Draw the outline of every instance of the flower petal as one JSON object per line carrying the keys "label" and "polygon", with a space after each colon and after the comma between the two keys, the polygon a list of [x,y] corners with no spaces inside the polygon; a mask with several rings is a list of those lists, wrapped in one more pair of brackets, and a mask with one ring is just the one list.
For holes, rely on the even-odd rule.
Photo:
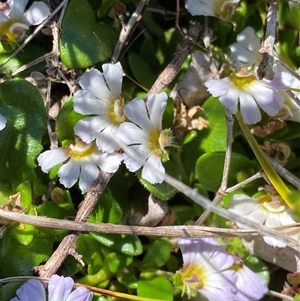
{"label": "flower petal", "polygon": [[80,166],[79,185],[80,190],[81,188],[82,193],[86,193],[90,188],[96,179],[99,173],[99,168],[92,162],[82,162]]}
{"label": "flower petal", "polygon": [[120,125],[118,131],[118,136],[124,143],[128,145],[137,144],[145,144],[149,143],[148,141],[148,137],[147,132],[144,131],[136,125],[130,122],[125,122],[121,124]]}
{"label": "flower petal", "polygon": [[45,289],[44,288],[41,282],[35,279],[30,279],[19,288],[16,292],[18,298],[16,297],[10,300],[13,301],[46,301]]}
{"label": "flower petal", "polygon": [[268,288],[266,283],[261,277],[256,274],[251,270],[244,264],[243,263],[243,267],[237,270],[236,273],[236,285],[237,289],[236,300],[243,301],[255,300],[259,300],[268,292]]}
{"label": "flower petal", "polygon": [[63,276],[53,275],[50,279],[48,288],[49,296],[49,301],[66,301],[71,292],[74,282],[72,278]]}
{"label": "flower petal", "polygon": [[97,134],[96,139],[96,143],[100,151],[111,153],[115,151],[118,151],[120,148],[119,144],[115,141],[114,137],[116,137],[118,132],[118,126],[116,125],[109,125],[100,133]]}
{"label": "flower petal", "polygon": [[147,160],[142,170],[142,175],[141,173],[142,178],[146,180],[152,184],[158,183],[162,183],[164,179],[165,171],[165,170],[161,162],[161,158],[157,156],[153,155],[151,155]]}
{"label": "flower petal", "polygon": [[123,75],[123,70],[121,65],[119,61],[118,63],[114,64],[104,64],[102,67],[104,73],[104,77],[107,84],[110,90],[111,94],[115,96],[116,97],[121,94]]}
{"label": "flower petal", "polygon": [[200,0],[197,1],[193,0],[187,0],[185,4],[185,8],[190,12],[192,16],[198,15],[211,16],[215,16],[214,7],[214,5],[213,7],[215,1],[209,0],[210,1]]}
{"label": "flower petal", "polygon": [[7,121],[7,120],[4,116],[0,114],[0,131],[4,128],[5,128]]}
{"label": "flower petal", "polygon": [[81,286],[79,287],[78,287],[70,294],[66,300],[67,301],[91,301],[93,297],[92,291],[91,293],[86,287]]}
{"label": "flower petal", "polygon": [[97,153],[92,155],[92,158],[96,165],[97,164],[100,168],[100,169],[108,173],[113,173],[117,171],[121,162],[123,158],[122,154],[116,153],[116,152],[108,154],[108,153],[97,152]]}
{"label": "flower petal", "polygon": [[74,110],[79,113],[85,115],[95,115],[106,114],[107,112],[109,102],[102,101],[97,98],[90,92],[86,90],[78,90],[74,95],[73,104],[74,102]]}
{"label": "flower petal", "polygon": [[79,120],[75,126],[74,129],[75,134],[81,138],[84,142],[89,143],[90,143],[97,137],[98,133],[102,131],[105,127],[110,126],[110,123],[104,118],[99,117],[101,116],[96,116],[94,117],[89,117]]}
{"label": "flower petal", "polygon": [[106,102],[110,100],[112,96],[112,95],[106,84],[106,83],[102,74],[99,70],[95,69],[93,69],[83,74],[80,78],[79,83],[82,88],[83,89],[88,91],[96,97],[101,100]]}
{"label": "flower petal", "polygon": [[50,14],[50,10],[48,6],[44,3],[40,1],[38,2],[34,2],[26,12],[25,12],[23,17],[22,20],[25,24],[30,25],[37,25],[43,22]]}
{"label": "flower petal", "polygon": [[10,19],[15,19],[13,20],[19,21],[22,19],[25,9],[26,6],[29,0],[16,0],[11,3],[13,4],[9,4],[11,8],[11,10],[9,14]]}
{"label": "flower petal", "polygon": [[57,148],[59,149],[54,149],[46,151],[40,154],[37,159],[38,163],[41,168],[43,172],[47,173],[48,172],[54,167],[59,164],[67,160],[69,157],[66,150],[65,149]]}
{"label": "flower petal", "polygon": [[261,114],[257,104],[252,95],[246,92],[242,91],[241,90],[240,97],[240,108],[244,123],[247,124],[255,124],[261,120]]}
{"label": "flower petal", "polygon": [[269,115],[271,116],[275,116],[281,108],[282,107],[285,100],[285,99],[284,95],[268,87],[263,86],[258,84],[254,84],[249,87],[249,90],[252,95],[261,108]]}
{"label": "flower petal", "polygon": [[147,100],[146,106],[147,106],[149,116],[152,124],[155,128],[160,129],[161,129],[162,125],[162,120],[164,111],[166,107],[168,97],[166,93],[162,93],[158,94],[155,93],[150,95]]}
{"label": "flower petal", "polygon": [[[122,154],[124,162],[124,163],[129,171],[131,172],[135,172],[136,171],[142,166],[142,162],[138,161],[134,158],[132,158],[128,153],[127,155],[126,151]],[[130,150],[137,155],[138,158],[145,162],[147,158],[151,155],[148,150],[147,150],[141,145],[131,145],[133,146],[129,146]]]}
{"label": "flower petal", "polygon": [[71,158],[67,163],[60,167],[58,174],[58,175],[60,178],[60,183],[64,185],[67,188],[69,188],[73,186],[77,181],[79,176],[80,170],[80,163],[76,161]]}
{"label": "flower petal", "polygon": [[128,119],[137,125],[145,131],[149,131],[152,127],[146,107],[144,100],[137,98],[135,98],[127,104],[126,104],[124,108],[124,112]]}

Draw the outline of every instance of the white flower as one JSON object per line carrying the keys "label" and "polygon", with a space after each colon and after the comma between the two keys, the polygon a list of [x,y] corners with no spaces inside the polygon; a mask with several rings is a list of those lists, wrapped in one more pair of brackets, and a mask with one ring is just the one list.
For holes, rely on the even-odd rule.
{"label": "white flower", "polygon": [[[273,228],[282,226],[287,225],[292,225],[297,223],[292,217],[291,211],[279,196],[272,195],[268,193],[256,198],[252,198],[246,195],[242,194],[236,194],[232,196],[228,208],[229,211],[266,226],[273,229]],[[266,243],[272,246],[283,247],[287,245],[281,241],[277,239],[272,237],[264,236],[263,238]],[[294,233],[296,242],[300,239],[300,233]],[[236,221],[237,227],[244,228],[242,224]]]}
{"label": "white flower", "polygon": [[293,77],[283,69],[276,65],[274,69],[275,73],[273,80],[260,80],[252,73],[245,69],[241,69],[239,73],[234,74],[234,73],[222,79],[212,79],[206,82],[205,85],[210,93],[215,97],[218,97],[222,104],[234,115],[237,111],[239,101],[240,109],[245,124],[255,124],[261,120],[261,114],[259,109],[259,105],[269,116],[275,116],[282,107],[285,100],[284,88],[289,86]]}
{"label": "white flower", "polygon": [[123,113],[123,99],[121,93],[123,73],[121,64],[103,64],[103,75],[98,69],[93,69],[81,76],[79,83],[83,90],[77,91],[74,96],[74,109],[75,111],[84,115],[93,115],[93,116],[80,120],[75,126],[74,130],[76,135],[80,137],[84,142],[89,143],[96,139],[96,143],[99,149],[105,152],[112,152],[119,149],[118,144],[114,141],[114,137],[116,136],[119,124],[125,120]]}
{"label": "white flower", "polygon": [[33,25],[37,25],[43,22],[50,14],[50,9],[45,3],[41,2],[35,2],[31,5],[29,9],[25,11],[25,8],[29,0],[8,0],[5,6],[5,10],[0,10],[0,40],[4,40],[8,42],[17,43],[21,41],[24,37],[25,31],[29,29],[29,26]]}
{"label": "white flower", "polygon": [[67,301],[91,301],[93,296],[92,292],[82,286],[78,287],[73,291],[72,290],[74,283],[73,279],[69,277],[65,277],[56,275],[52,275],[49,280],[48,293],[48,299],[46,296],[45,289],[41,282],[36,279],[30,279],[18,289],[16,293],[18,296],[10,300],[11,301]]}
{"label": "white flower", "polygon": [[202,294],[210,301],[218,301],[222,300],[231,301],[235,300],[234,294],[236,293],[235,282],[235,272],[229,269],[234,263],[233,257],[227,254],[223,246],[219,245],[217,241],[213,238],[179,238],[178,241],[183,257],[183,268],[176,273],[179,275],[179,280],[183,285],[183,293],[186,292],[190,296],[196,291]]}
{"label": "white flower", "polygon": [[230,20],[236,9],[236,6],[239,4],[240,0],[187,0],[185,4],[186,9],[194,16],[196,15],[213,16],[225,21],[226,21]]}
{"label": "white flower", "polygon": [[124,109],[125,114],[131,122],[123,122],[119,127],[118,136],[129,148],[132,152],[136,154],[137,160],[130,155],[125,148],[123,154],[124,162],[130,172],[136,172],[143,164],[142,177],[151,183],[161,183],[164,178],[165,170],[161,162],[161,157],[164,152],[164,147],[170,145],[170,139],[169,137],[170,131],[166,130],[162,131],[162,118],[167,102],[167,96],[164,92],[160,94],[153,94],[149,96],[146,103],[141,99],[134,99],[125,106]]}
{"label": "white flower", "polygon": [[0,113],[0,131],[5,128],[7,122],[6,118],[2,115]]}
{"label": "white flower", "polygon": [[237,260],[231,268],[236,272],[236,281],[235,281],[237,292],[235,296],[235,300],[240,301],[247,301],[260,300],[268,291],[267,283],[258,275],[255,273],[239,260]]}
{"label": "white flower", "polygon": [[46,151],[38,156],[37,160],[43,172],[48,172],[57,165],[66,161],[68,161],[59,168],[58,175],[60,179],[60,183],[69,188],[75,184],[79,177],[79,186],[83,194],[86,193],[92,185],[99,173],[99,168],[104,171],[109,173],[113,173],[117,170],[122,159],[122,155],[117,153],[111,153],[111,154],[100,152],[94,143],[86,144],[82,141],[78,141],[75,146],[71,144],[68,148],[62,149],[54,149]]}
{"label": "white flower", "polygon": [[254,30],[250,27],[246,27],[237,37],[237,42],[229,46],[231,51],[230,57],[235,61],[241,66],[250,65],[258,65],[261,59],[261,54],[258,52],[261,46],[260,39],[256,35]]}

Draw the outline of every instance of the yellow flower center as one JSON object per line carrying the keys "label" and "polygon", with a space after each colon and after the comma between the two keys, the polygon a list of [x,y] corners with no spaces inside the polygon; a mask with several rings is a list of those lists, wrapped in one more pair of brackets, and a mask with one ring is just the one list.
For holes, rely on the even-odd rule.
{"label": "yellow flower center", "polygon": [[121,100],[118,98],[119,99],[111,100],[108,107],[107,114],[109,118],[112,123],[118,125],[125,121],[125,117],[123,111],[123,101],[122,97]]}
{"label": "yellow flower center", "polygon": [[10,42],[17,43],[22,37],[23,34],[25,30],[27,30],[30,28],[25,24],[17,22],[19,21],[14,19],[9,19],[9,20],[0,24],[0,39]]}
{"label": "yellow flower center", "polygon": [[278,196],[275,196],[269,193],[259,197],[259,201],[264,210],[266,210],[270,213],[281,213],[288,209],[287,208],[285,205],[285,204],[282,199]]}
{"label": "yellow flower center", "polygon": [[74,145],[70,145],[67,149],[67,153],[69,156],[70,157],[77,160],[81,160],[85,158],[86,157],[90,156],[90,155],[98,150],[96,145],[93,143],[87,144],[80,140],[76,142],[75,147]]}
{"label": "yellow flower center", "polygon": [[252,82],[256,80],[255,76],[253,75],[247,76],[243,76],[240,74],[231,74],[229,77],[231,83],[238,89],[244,90],[248,88],[247,87],[251,85]]}
{"label": "yellow flower center", "polygon": [[201,267],[191,263],[189,264],[184,266],[181,272],[180,271],[181,280],[185,287],[188,292],[190,292],[190,290],[199,290],[203,288],[205,284],[206,280],[206,276],[204,272]]}
{"label": "yellow flower center", "polygon": [[162,152],[159,141],[161,132],[158,129],[154,128],[149,132],[148,140],[149,142],[149,148],[152,153],[157,156],[161,156],[162,154]]}
{"label": "yellow flower center", "polygon": [[[219,0],[215,2],[214,11],[215,15],[219,18],[226,21],[226,20],[230,20],[235,11],[236,6],[237,4],[233,1],[223,0]],[[212,1],[214,0],[209,0]]]}

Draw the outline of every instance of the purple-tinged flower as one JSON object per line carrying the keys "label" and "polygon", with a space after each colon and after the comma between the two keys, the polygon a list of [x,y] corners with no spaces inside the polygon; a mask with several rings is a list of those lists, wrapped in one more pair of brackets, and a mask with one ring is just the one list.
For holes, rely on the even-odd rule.
{"label": "purple-tinged flower", "polygon": [[[284,202],[278,195],[273,195],[270,193],[266,193],[256,198],[252,198],[246,195],[242,194],[236,194],[231,197],[230,202],[228,207],[228,211],[229,211],[266,226],[273,229],[279,227],[286,225],[292,225],[297,223],[292,217],[292,213],[288,206]],[[285,247],[287,244],[275,238],[267,236],[262,237],[266,243],[274,247]],[[299,241],[300,237],[299,230],[295,233],[286,234],[295,239],[295,241]],[[241,228],[245,227],[242,223],[236,222],[237,226]]]}
{"label": "purple-tinged flower", "polygon": [[219,97],[220,102],[233,114],[237,113],[239,103],[240,110],[245,124],[255,124],[261,120],[261,114],[259,108],[260,106],[269,116],[275,116],[283,106],[285,98],[284,88],[290,86],[292,78],[290,74],[278,66],[274,67],[275,75],[273,80],[260,80],[252,73],[245,69],[241,69],[239,73],[234,74],[234,73],[222,79],[212,79],[206,82],[205,85],[210,93],[215,97]]}
{"label": "purple-tinged flower", "polygon": [[218,244],[218,242],[213,238],[180,238],[178,241],[183,257],[183,268],[179,271],[177,273],[179,280],[183,285],[183,293],[187,293],[190,296],[197,292],[203,295],[210,301],[218,301],[222,300],[231,301],[237,300],[235,298],[236,289],[235,284],[235,271],[229,269],[234,263],[234,258],[227,254],[223,246]]}
{"label": "purple-tinged flower", "polygon": [[36,279],[30,279],[16,291],[17,296],[9,301],[74,301],[91,301],[93,296],[92,292],[84,287],[77,287],[73,292],[72,290],[74,283],[73,279],[69,277],[65,277],[56,275],[50,277],[48,289],[48,297],[47,299],[44,287],[40,281]]}
{"label": "purple-tinged flower", "polygon": [[124,113],[131,122],[125,122],[119,125],[118,138],[123,141],[136,156],[138,159],[134,158],[125,148],[123,154],[124,162],[129,171],[134,172],[138,170],[143,164],[142,175],[143,178],[153,184],[162,182],[164,178],[165,170],[160,159],[165,152],[164,148],[171,145],[170,130],[162,130],[162,121],[163,113],[167,104],[167,96],[164,92],[160,94],[153,94],[149,96],[146,103],[144,100],[136,98],[124,106]]}
{"label": "purple-tinged flower", "polygon": [[237,292],[235,295],[235,301],[249,301],[260,300],[268,291],[267,283],[260,276],[255,273],[245,265],[242,261],[238,259],[231,268],[236,272],[236,283],[235,281]]}
{"label": "purple-tinged flower", "polygon": [[0,113],[0,131],[5,128],[7,122],[6,118],[2,115]]}
{"label": "purple-tinged flower", "polygon": [[59,169],[58,174],[61,184],[68,188],[72,187],[79,179],[79,187],[83,193],[86,193],[98,176],[100,169],[106,172],[111,173],[116,172],[122,159],[122,155],[117,153],[104,153],[98,150],[97,146],[93,143],[87,144],[80,140],[75,144],[63,149],[63,148],[54,149],[46,151],[40,154],[37,159],[40,166],[43,172],[49,172],[52,168],[61,163],[66,162]]}
{"label": "purple-tinged flower", "polygon": [[33,25],[37,25],[43,22],[50,14],[50,9],[45,3],[41,2],[34,2],[25,12],[25,8],[29,0],[8,0],[3,10],[0,9],[0,39],[5,41],[15,43],[19,43],[23,39],[25,35],[25,31],[29,29],[29,26]]}
{"label": "purple-tinged flower", "polygon": [[237,62],[241,66],[258,65],[261,59],[261,54],[258,52],[261,47],[260,39],[256,36],[255,31],[250,27],[246,27],[237,37],[237,42],[229,46],[231,51],[231,56],[230,54],[231,59]]}
{"label": "purple-tinged flower", "polygon": [[194,16],[197,15],[211,16],[216,17],[222,20],[226,21],[230,20],[235,11],[238,4],[239,4],[240,0],[187,0],[185,4],[186,9]]}
{"label": "purple-tinged flower", "polygon": [[83,90],[77,91],[74,95],[74,109],[75,111],[84,115],[93,115],[91,116],[80,120],[75,126],[74,130],[76,135],[80,137],[85,143],[90,143],[95,139],[98,147],[101,151],[110,153],[119,150],[119,146],[114,139],[118,131],[118,127],[125,119],[123,112],[123,107],[124,101],[121,93],[123,73],[122,67],[120,63],[114,64],[104,64],[102,68],[103,69],[103,73],[96,69],[93,69],[80,77],[79,83]]}

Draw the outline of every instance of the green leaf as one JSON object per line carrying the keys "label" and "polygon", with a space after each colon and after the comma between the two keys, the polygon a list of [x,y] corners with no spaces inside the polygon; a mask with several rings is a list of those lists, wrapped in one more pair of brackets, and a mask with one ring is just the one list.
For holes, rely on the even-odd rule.
{"label": "green leaf", "polygon": [[103,23],[97,22],[95,20],[95,15],[91,6],[86,0],[72,0],[68,5],[62,24],[62,33],[59,46],[61,59],[65,66],[69,68],[85,68],[99,62],[105,61],[111,54],[117,40],[117,33],[109,26]]}
{"label": "green leaf", "polygon": [[37,88],[25,80],[15,79],[16,80],[6,81],[0,85],[0,113],[7,118],[7,125],[0,133],[0,147],[1,151],[0,162],[0,180],[10,181],[11,182],[20,183],[33,177],[33,171],[36,166],[35,162],[37,156],[42,149],[41,141],[44,133],[45,127],[46,114],[43,100]]}
{"label": "green leaf", "polygon": [[75,139],[74,138],[74,127],[77,122],[81,119],[82,119],[84,115],[82,115],[74,111],[73,106],[73,99],[72,97],[65,102],[58,115],[56,123],[56,131],[58,140],[61,142],[64,147],[74,143]]}
{"label": "green leaf", "polygon": [[123,254],[119,252],[113,252],[106,256],[104,262],[104,267],[108,269],[110,272],[115,273],[116,273],[126,267],[131,264],[133,259],[132,256],[130,256]]}
{"label": "green leaf", "polygon": [[119,222],[122,216],[122,211],[119,205],[115,200],[112,195],[107,192],[106,192],[101,195],[101,196],[91,215],[89,216],[88,221],[91,222],[102,223],[100,222],[109,223],[115,223],[115,224]]}
{"label": "green leaf", "polygon": [[[47,201],[49,202],[44,202],[40,205],[36,207],[36,210],[39,216],[47,216],[52,218],[63,219],[67,216],[71,217],[70,212],[63,208],[59,206],[55,203],[51,201]],[[42,232],[53,236],[56,235],[66,235],[67,231],[65,230],[48,228],[44,227],[35,227],[38,229]]]}
{"label": "green leaf", "polygon": [[[95,252],[101,249],[102,245],[89,234],[80,234],[77,239],[76,242],[76,248],[79,253],[83,256],[83,260],[87,263],[93,263],[93,261],[92,257],[94,253]],[[102,266],[102,261],[98,258],[97,257],[97,261],[99,264],[99,260],[101,261],[100,263]]]}
{"label": "green leaf", "polygon": [[137,290],[138,296],[151,298],[165,300],[172,301],[173,299],[173,289],[171,284],[166,278],[162,277],[155,277],[155,278],[144,280],[139,280],[138,283],[138,288]]}
{"label": "green leaf", "polygon": [[47,261],[53,250],[53,240],[48,238],[46,239],[34,236],[32,240],[26,247],[22,244],[15,240],[13,233],[17,230],[12,227],[6,231],[4,237],[0,241],[0,263],[1,261],[0,278],[9,277],[19,275],[29,275],[31,272],[33,267],[41,264],[42,262]]}
{"label": "green leaf", "polygon": [[171,249],[171,245],[169,241],[170,240],[162,239],[157,239],[149,246],[143,259],[143,267],[148,267],[159,268],[166,264],[170,257]]}
{"label": "green leaf", "polygon": [[[225,156],[225,152],[214,152],[202,155],[197,161],[195,170],[196,176],[199,182],[208,190],[215,192],[219,189],[222,179]],[[238,172],[250,173],[249,174],[250,177],[253,173],[253,169],[257,169],[257,166],[255,162],[250,160],[246,157],[236,153],[232,153],[232,156],[230,164],[230,169],[228,179],[228,187],[232,186],[237,183]]]}
{"label": "green leaf", "polygon": [[[173,187],[165,182],[158,184],[152,184],[147,181],[141,177],[141,170],[140,170],[136,172],[136,173],[139,179],[143,186],[159,199],[164,200],[168,200],[172,197],[177,193],[177,190]],[[166,173],[179,180],[182,180],[181,175],[177,167],[170,161],[169,161],[164,164],[164,165],[166,172]]]}
{"label": "green leaf", "polygon": [[128,267],[128,268],[120,270],[116,275],[118,282],[124,285],[130,289],[132,289],[136,290],[137,288],[137,279],[135,275],[134,276],[134,272],[131,267],[132,267],[132,265]]}
{"label": "green leaf", "polygon": [[113,234],[91,233],[90,235],[95,239],[102,244],[115,250],[123,253],[129,255],[136,256],[141,254],[143,250],[143,247],[138,237],[133,235],[121,236],[123,235]]}
{"label": "green leaf", "polygon": [[109,10],[118,0],[102,0],[102,2],[101,6],[98,10],[97,12],[97,16],[99,19],[103,17]]}
{"label": "green leaf", "polygon": [[1,285],[0,290],[0,300],[3,301],[10,300],[15,297],[16,297],[16,291],[20,286],[24,284],[24,282],[10,282],[4,285]]}
{"label": "green leaf", "polygon": [[139,83],[143,86],[148,89],[152,86],[155,81],[156,77],[153,73],[153,72],[148,63],[141,58],[138,54],[131,52],[128,56],[128,61],[132,72]]}
{"label": "green leaf", "polygon": [[223,151],[226,150],[226,139],[227,135],[226,122],[225,110],[223,106],[217,98],[212,97],[207,100],[203,106],[204,112],[206,117],[209,122],[208,128],[201,130],[199,134],[200,147],[203,152]]}
{"label": "green leaf", "polygon": [[243,260],[244,264],[249,267],[252,271],[260,276],[268,283],[270,282],[270,272],[268,268],[268,267],[264,261],[254,255],[250,255],[245,259]]}

